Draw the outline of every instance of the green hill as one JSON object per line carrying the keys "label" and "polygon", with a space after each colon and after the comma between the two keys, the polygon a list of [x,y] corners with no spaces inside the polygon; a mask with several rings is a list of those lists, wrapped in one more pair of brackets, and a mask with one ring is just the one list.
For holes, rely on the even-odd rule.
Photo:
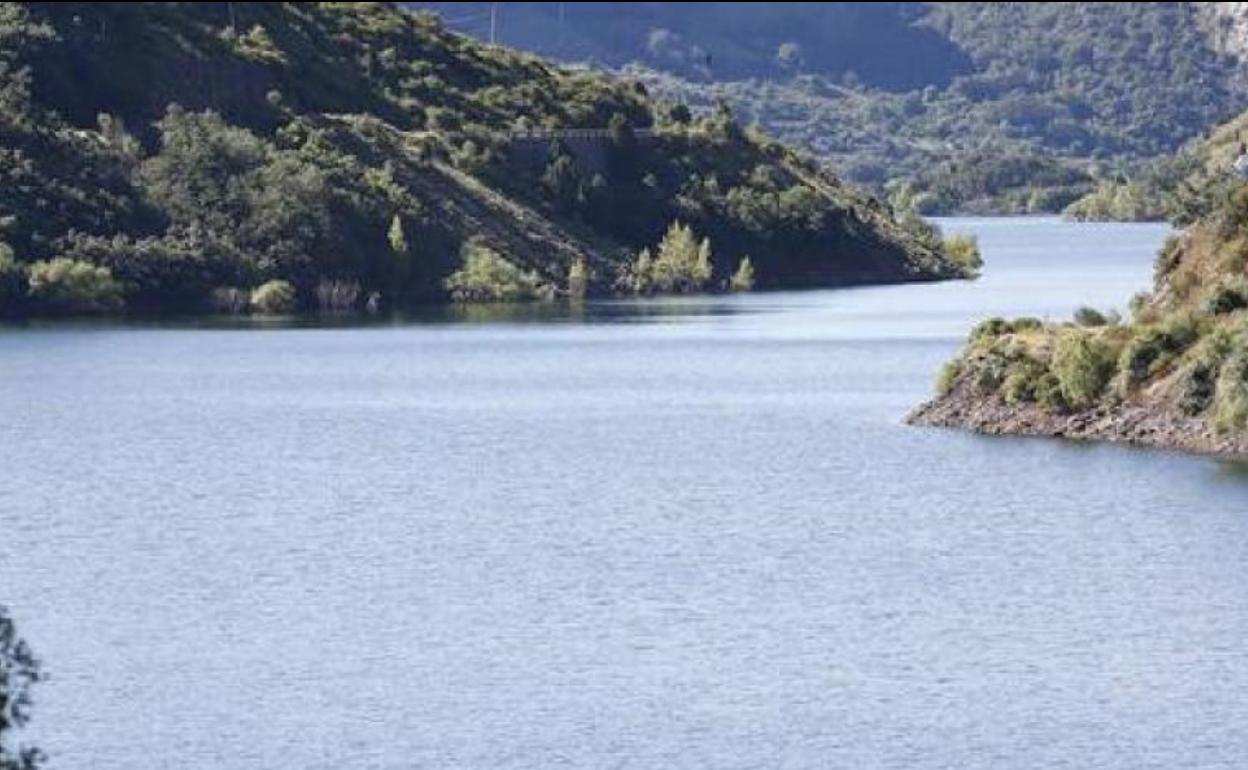
{"label": "green hill", "polygon": [[[725,111],[698,119],[654,104],[642,86],[624,79],[558,67],[533,56],[479,43],[444,29],[438,20],[375,3],[8,3],[0,6],[0,251],[0,307],[7,314],[94,312],[128,309],[161,311],[330,309],[447,298],[508,299],[632,291],[713,290],[726,285],[748,255],[757,287],[949,278],[968,272],[945,257],[937,234],[913,220],[899,221],[881,203],[832,177],[806,158],[756,132],[741,130]],[[709,247],[703,259],[678,238],[660,242],[678,220]],[[656,249],[646,270],[638,270],[639,251]]]}
{"label": "green hill", "polygon": [[[678,3],[502,3],[495,19],[496,35],[506,42],[554,56],[628,69],[660,95],[710,110],[718,98],[727,98],[746,122],[756,121],[784,141],[807,147],[849,177],[930,213],[1058,211],[1108,178],[1133,173],[1248,106],[1248,93],[1233,26],[1243,10],[1212,3],[768,3],[702,4]],[[489,3],[416,4],[440,6],[452,25],[476,35],[489,35]]]}

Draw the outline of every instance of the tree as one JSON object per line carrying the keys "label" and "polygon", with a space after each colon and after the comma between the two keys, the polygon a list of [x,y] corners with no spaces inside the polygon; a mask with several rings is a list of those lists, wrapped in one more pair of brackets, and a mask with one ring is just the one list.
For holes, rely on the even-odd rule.
{"label": "tree", "polygon": [[393,253],[397,256],[405,256],[408,252],[408,244],[403,225],[400,215],[396,213],[392,218],[388,233],[388,242]]}
{"label": "tree", "polygon": [[755,276],[751,261],[749,257],[745,255],[741,260],[736,271],[731,278],[729,286],[732,291],[749,291],[753,289],[755,280]]}
{"label": "tree", "polygon": [[583,299],[587,294],[589,278],[589,270],[586,261],[583,257],[578,257],[571,264],[568,271],[568,292],[570,297],[574,299]]}
{"label": "tree", "polygon": [[15,625],[4,607],[0,605],[0,770],[34,770],[42,759],[42,755],[37,748],[11,745],[13,731],[25,726],[29,719],[31,703],[30,691],[43,677],[39,662],[27,644],[17,633]]}

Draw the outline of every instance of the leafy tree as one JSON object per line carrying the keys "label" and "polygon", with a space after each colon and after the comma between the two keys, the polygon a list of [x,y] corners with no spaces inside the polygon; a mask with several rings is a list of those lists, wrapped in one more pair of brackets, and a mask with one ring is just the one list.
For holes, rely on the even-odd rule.
{"label": "leafy tree", "polygon": [[296,308],[297,297],[295,288],[287,281],[276,279],[267,282],[256,288],[252,293],[250,301],[253,309],[259,313],[269,315],[283,315],[292,313]]}
{"label": "leafy tree", "polygon": [[29,291],[32,301],[48,311],[61,314],[89,314],[113,312],[121,309],[124,305],[122,286],[107,268],[63,257],[34,263],[28,267],[29,281]]}
{"label": "leafy tree", "polygon": [[538,298],[546,292],[537,276],[519,268],[485,245],[475,241],[464,244],[461,253],[463,266],[446,279],[446,287],[453,299],[460,302],[483,302],[520,301]]}

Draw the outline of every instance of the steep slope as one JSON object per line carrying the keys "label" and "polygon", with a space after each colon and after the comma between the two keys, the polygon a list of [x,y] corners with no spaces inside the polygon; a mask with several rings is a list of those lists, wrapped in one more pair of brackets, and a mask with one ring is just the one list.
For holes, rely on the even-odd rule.
{"label": "steep slope", "polygon": [[[638,83],[550,63],[449,32],[434,17],[409,14],[385,3],[7,3],[0,7],[0,171],[9,183],[0,188],[0,312],[15,314],[137,309],[192,311],[216,305],[238,310],[261,284],[276,308],[443,299],[467,277],[500,276],[547,297],[581,290],[608,294],[632,285],[633,257],[680,220],[715,243],[697,283],[684,288],[714,289],[722,285],[748,253],[760,287],[957,277],[966,271],[945,257],[937,235],[914,223],[901,223],[872,198],[835,180],[813,184],[814,166],[763,135],[742,131],[725,111],[700,118],[656,106]],[[486,286],[472,296],[499,296]]]}
{"label": "steep slope", "polygon": [[[1057,211],[1104,180],[1170,153],[1209,127],[1248,107],[1235,4],[1151,3],[741,3],[720,14],[705,13],[705,4],[673,3],[616,4],[505,3],[495,16],[495,35],[525,48],[613,67],[627,66],[657,94],[706,109],[726,97],[747,121],[755,120],[784,140],[808,147],[856,181],[894,192],[896,201],[932,213],[959,211]],[[442,7],[450,23],[468,33],[489,36],[490,3],[416,4]]]}

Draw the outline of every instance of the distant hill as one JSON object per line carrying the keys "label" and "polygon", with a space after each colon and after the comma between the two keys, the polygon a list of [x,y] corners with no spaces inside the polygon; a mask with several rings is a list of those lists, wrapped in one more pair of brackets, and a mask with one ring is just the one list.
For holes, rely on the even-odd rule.
{"label": "distant hill", "polygon": [[[922,22],[927,12],[920,4],[891,2],[873,3],[837,2],[822,3],[538,2],[435,2],[406,4],[440,12],[450,27],[487,40],[493,24],[495,41],[561,59],[589,62],[614,69],[636,61],[699,81],[741,80],[756,77],[781,77],[798,72],[812,72],[836,78],[849,75],[869,86],[904,91],[932,84],[947,84],[954,76],[970,71],[970,57],[944,34]],[[881,46],[895,53],[887,56]]]}
{"label": "distant hill", "polygon": [[[1241,42],[1248,14],[1238,3],[497,3],[494,28],[498,40],[560,58],[615,68],[629,65],[656,93],[706,109],[726,97],[746,120],[755,120],[783,139],[808,147],[856,181],[869,184],[927,212],[1058,210],[1094,187],[1098,179],[1165,155],[1248,106]],[[492,3],[413,3],[441,10],[450,26],[478,36],[489,36]]]}
{"label": "distant hill", "polygon": [[372,3],[0,3],[0,295],[0,315],[136,310],[166,312],[339,309],[444,299],[491,300],[602,294],[936,279],[966,275],[970,267],[949,260],[936,233],[916,220],[898,220],[887,207],[767,136],[743,129],[723,110],[699,118],[654,102],[637,82],[559,66],[527,54],[479,43],[444,28],[436,19]]}

